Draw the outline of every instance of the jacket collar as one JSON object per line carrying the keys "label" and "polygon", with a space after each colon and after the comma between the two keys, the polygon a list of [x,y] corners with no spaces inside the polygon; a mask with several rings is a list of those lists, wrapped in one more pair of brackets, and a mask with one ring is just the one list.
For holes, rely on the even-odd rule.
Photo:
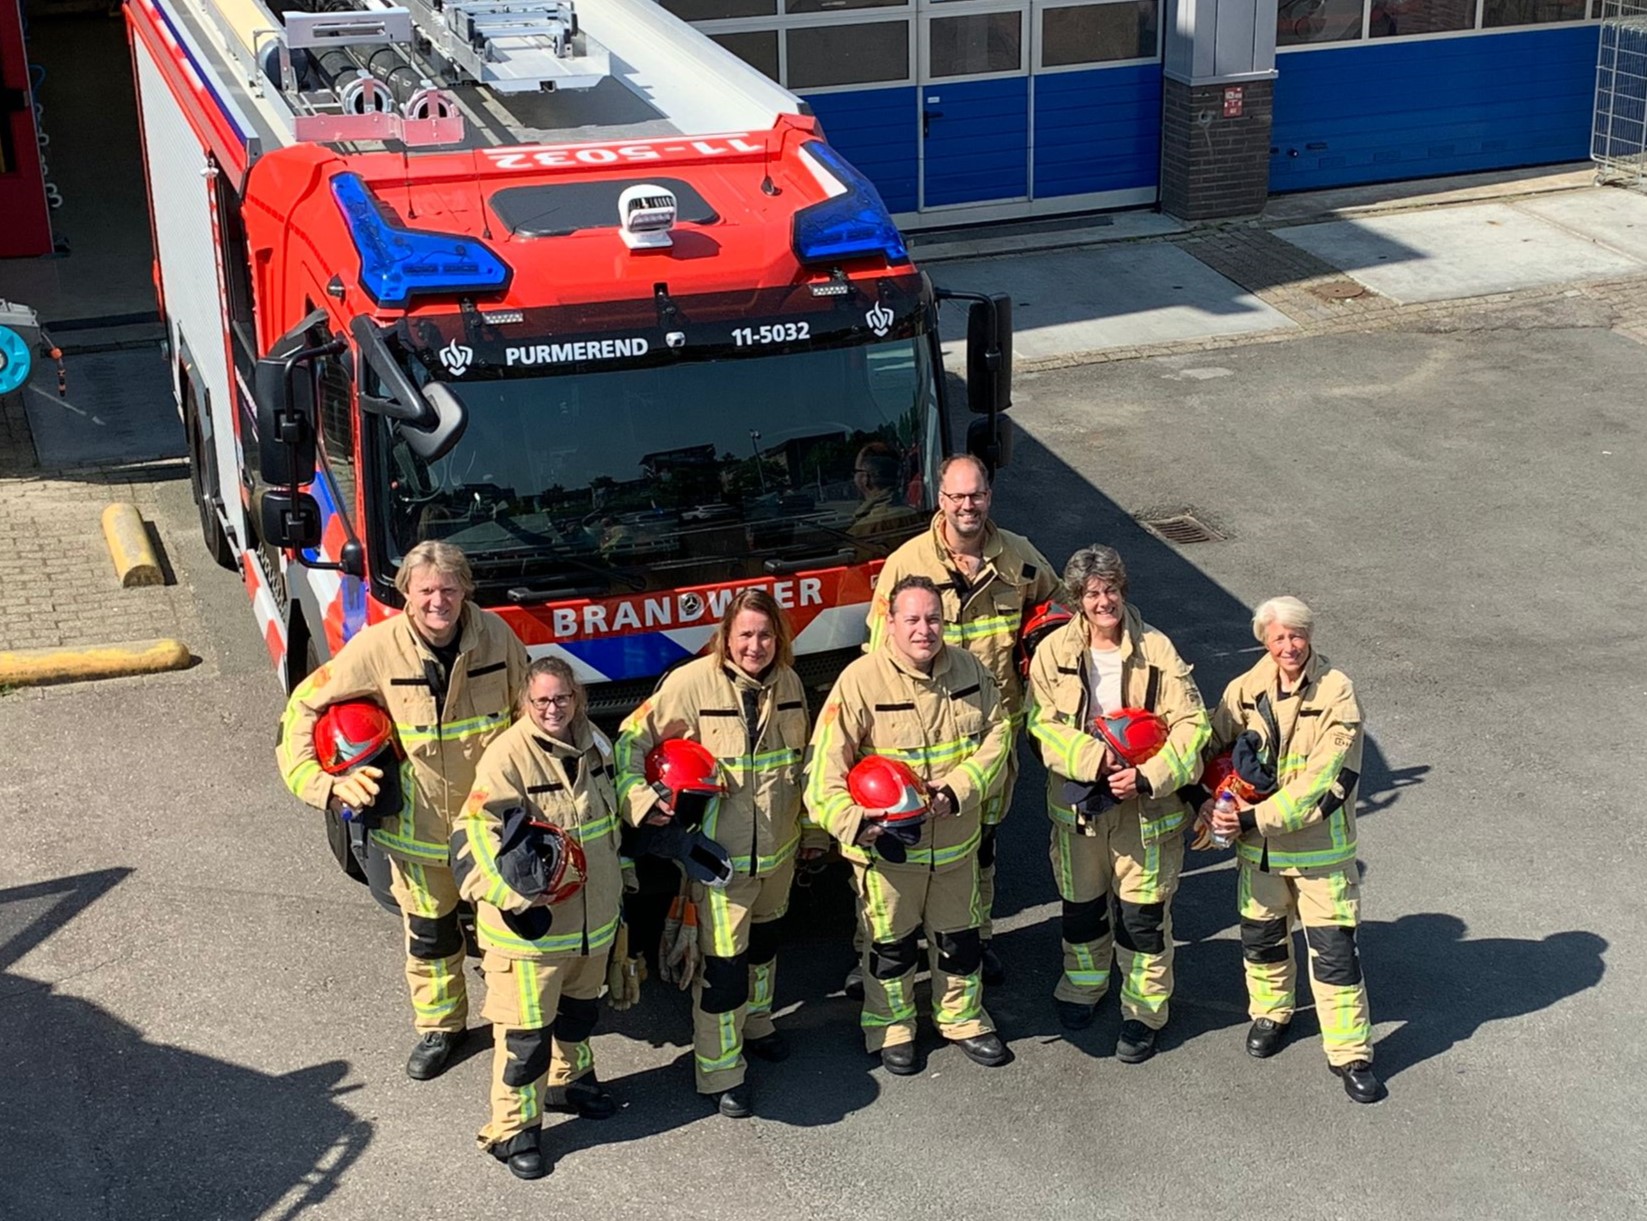
{"label": "jacket collar", "polygon": [[[1331,669],[1331,662],[1315,648],[1312,641],[1310,655],[1306,661],[1297,690],[1315,686],[1322,675]],[[1261,681],[1261,689],[1265,691],[1279,691],[1281,677],[1279,667],[1267,651],[1257,664],[1256,670]]]}
{"label": "jacket collar", "polygon": [[[1073,619],[1053,637],[1061,643],[1060,653],[1066,661],[1080,658],[1090,646],[1090,625],[1077,607]],[[1123,657],[1130,656],[1141,648],[1144,624],[1141,615],[1129,601],[1123,604],[1122,630],[1118,650]]]}
{"label": "jacket collar", "polygon": [[560,739],[547,734],[537,727],[535,723],[528,722],[530,735],[537,745],[550,754],[564,757],[585,754],[594,744],[592,727],[586,715],[575,721],[568,739]]}
{"label": "jacket collar", "polygon": [[[1005,548],[1000,531],[992,518],[986,518],[982,556],[982,563],[995,566]],[[955,554],[947,541],[943,511],[939,510],[934,513],[929,532],[933,546],[940,560],[946,561]]]}
{"label": "jacket collar", "polygon": [[775,658],[759,678],[751,677],[735,664],[728,662],[722,662],[718,669],[736,691],[740,692],[751,689],[764,692],[771,689],[776,683],[781,668]]}
{"label": "jacket collar", "polygon": [[936,656],[930,673],[924,673],[907,661],[890,644],[877,652],[897,671],[918,682],[926,682],[935,681],[948,673],[953,664],[952,653],[955,646],[945,645]]}
{"label": "jacket collar", "polygon": [[[472,603],[466,600],[461,611],[458,635],[460,655],[469,653],[481,643],[483,628],[479,613]],[[404,610],[399,617],[406,633],[416,651],[433,659],[433,647],[418,631]]]}

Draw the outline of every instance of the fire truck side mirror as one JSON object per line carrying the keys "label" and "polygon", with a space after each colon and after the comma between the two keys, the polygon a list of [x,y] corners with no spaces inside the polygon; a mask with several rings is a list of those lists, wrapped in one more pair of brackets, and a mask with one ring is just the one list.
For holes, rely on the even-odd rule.
{"label": "fire truck side mirror", "polygon": [[316,450],[313,375],[309,362],[289,356],[273,356],[257,361],[254,377],[258,427],[258,460],[260,477],[266,485],[289,488],[309,484],[315,477]]}
{"label": "fire truck side mirror", "polygon": [[446,456],[457,444],[465,431],[467,420],[466,408],[447,386],[438,382],[429,382],[419,391],[431,410],[425,415],[433,415],[433,423],[423,422],[417,425],[406,422],[397,423],[397,429],[410,450],[427,464]]}
{"label": "fire truck side mirror", "polygon": [[967,393],[969,411],[980,415],[991,415],[1011,407],[1012,327],[1012,299],[1004,294],[991,294],[987,299],[975,301],[968,309],[967,346]]}
{"label": "fire truck side mirror", "polygon": [[969,424],[967,432],[967,452],[982,461],[992,474],[1010,464],[1016,426],[1011,418],[1003,414],[977,418]]}
{"label": "fire truck side mirror", "polygon": [[304,491],[295,493],[270,489],[263,492],[260,499],[260,520],[261,536],[266,543],[283,550],[302,550],[316,547],[320,544],[322,533],[321,511],[314,497]]}

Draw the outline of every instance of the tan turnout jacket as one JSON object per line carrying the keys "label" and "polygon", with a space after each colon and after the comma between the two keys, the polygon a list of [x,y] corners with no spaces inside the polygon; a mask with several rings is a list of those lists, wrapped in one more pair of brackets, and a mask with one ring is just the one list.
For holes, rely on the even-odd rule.
{"label": "tan turnout jacket", "polygon": [[[452,868],[462,896],[476,905],[476,934],[483,947],[513,958],[534,958],[552,954],[598,955],[611,945],[618,925],[622,885],[617,836],[617,811],[611,742],[585,719],[579,721],[569,742],[550,738],[524,716],[486,749],[451,840]],[[546,937],[528,941],[509,929],[499,911],[522,912],[530,906],[533,897],[519,895],[504,882],[495,864],[506,815],[513,807],[524,807],[535,817],[563,828],[581,844],[587,869],[585,885],[575,896],[552,906],[552,924]]]}
{"label": "tan turnout jacket", "polygon": [[[999,780],[1011,743],[1011,732],[995,682],[983,665],[967,651],[946,645],[936,657],[931,675],[920,674],[889,647],[858,657],[845,668],[820,713],[813,739],[806,794],[809,819],[838,839],[845,857],[864,864],[873,856],[856,845],[866,812],[851,799],[846,778],[856,761],[873,754],[902,760],[934,790],[947,786],[957,800],[958,816],[926,821],[919,844],[909,849],[906,865],[937,869],[962,861],[976,852],[980,841],[983,804]],[[876,856],[877,869],[887,865]]]}
{"label": "tan turnout jacket", "polygon": [[[1149,789],[1121,804],[1135,809],[1146,844],[1180,830],[1190,811],[1175,790],[1199,778],[1202,752],[1209,730],[1207,715],[1189,668],[1164,634],[1146,624],[1130,604],[1125,608],[1121,640],[1123,705],[1151,709],[1167,721],[1170,736],[1160,751],[1138,769]],[[1078,829],[1077,813],[1062,800],[1064,779],[1090,783],[1098,778],[1106,750],[1105,740],[1090,733],[1088,624],[1079,614],[1069,623],[1043,640],[1036,650],[1031,664],[1030,735],[1039,743],[1048,773],[1048,811],[1055,823]]]}
{"label": "tan turnout jacket", "polygon": [[[809,725],[803,686],[792,667],[774,664],[760,681],[710,655],[683,665],[666,676],[655,693],[624,721],[617,743],[618,790],[624,817],[638,826],[660,800],[643,775],[645,755],[663,739],[683,738],[700,742],[717,758],[727,790],[706,818],[703,831],[725,848],[737,873],[760,877],[774,871],[793,856],[799,843],[802,800],[802,767]],[[745,713],[754,710],[753,736]]]}
{"label": "tan turnout jacket", "polygon": [[400,859],[446,866],[453,823],[469,793],[476,767],[486,747],[508,727],[528,662],[524,646],[499,616],[466,604],[460,622],[460,651],[448,677],[445,705],[437,709],[428,676],[437,659],[403,613],[363,629],[293,690],[280,725],[277,760],[288,788],[303,801],[324,809],[331,798],[333,778],[320,769],[313,747],[313,728],[321,713],[333,703],[364,697],[387,708],[406,758],[400,770],[406,808],[371,833],[373,842]]}
{"label": "tan turnout jacket", "polygon": [[[1207,759],[1227,750],[1244,730],[1256,730],[1269,749],[1268,759],[1277,765],[1278,790],[1252,808],[1257,827],[1240,835],[1236,847],[1240,858],[1270,872],[1293,875],[1315,870],[1340,869],[1356,857],[1355,802],[1363,755],[1363,727],[1361,710],[1349,678],[1313,648],[1294,694],[1284,698],[1279,693],[1279,668],[1268,655],[1229,684],[1213,714]],[[1260,710],[1260,697],[1265,697],[1280,741],[1272,740],[1272,728]]]}
{"label": "tan turnout jacket", "polygon": [[944,540],[942,512],[935,514],[928,531],[902,544],[887,560],[879,576],[867,616],[871,651],[884,646],[890,590],[906,575],[925,575],[938,586],[943,606],[945,643],[964,648],[981,662],[995,680],[1014,730],[1020,727],[1024,690],[1016,653],[1024,609],[1054,596],[1059,579],[1047,559],[1025,538],[987,522],[982,564],[977,574],[966,578]]}

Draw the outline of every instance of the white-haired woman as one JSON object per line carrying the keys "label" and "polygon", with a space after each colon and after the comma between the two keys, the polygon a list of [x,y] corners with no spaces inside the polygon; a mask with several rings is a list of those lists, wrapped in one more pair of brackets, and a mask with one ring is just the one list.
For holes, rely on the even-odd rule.
{"label": "white-haired woman", "polygon": [[1329,1064],[1353,1101],[1374,1102],[1383,1090],[1372,1068],[1371,1030],[1367,998],[1356,941],[1359,907],[1354,804],[1362,764],[1363,720],[1350,679],[1312,646],[1314,617],[1309,607],[1294,596],[1268,598],[1256,609],[1251,626],[1266,655],[1227,687],[1213,715],[1208,758],[1232,749],[1245,734],[1258,772],[1273,776],[1273,790],[1251,803],[1237,801],[1233,809],[1202,808],[1202,818],[1218,836],[1234,841],[1239,862],[1239,912],[1251,1025],[1245,1046],[1258,1059],[1273,1055],[1284,1042],[1295,1007],[1296,971],[1290,926],[1295,919],[1304,926],[1310,966],[1310,982]]}

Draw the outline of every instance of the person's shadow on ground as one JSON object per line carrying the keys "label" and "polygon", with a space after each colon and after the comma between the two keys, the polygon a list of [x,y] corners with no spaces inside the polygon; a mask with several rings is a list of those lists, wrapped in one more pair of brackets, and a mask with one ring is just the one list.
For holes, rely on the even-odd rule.
{"label": "person's shadow on ground", "polygon": [[107,1215],[128,1218],[293,1217],[326,1200],[372,1139],[373,1127],[338,1103],[349,1064],[335,1059],[283,1074],[270,1074],[146,1039],[142,1033],[95,1004],[9,970],[12,965],[131,872],[121,869],[0,890],[0,1022],[7,1033],[0,1078],[0,1217]]}

